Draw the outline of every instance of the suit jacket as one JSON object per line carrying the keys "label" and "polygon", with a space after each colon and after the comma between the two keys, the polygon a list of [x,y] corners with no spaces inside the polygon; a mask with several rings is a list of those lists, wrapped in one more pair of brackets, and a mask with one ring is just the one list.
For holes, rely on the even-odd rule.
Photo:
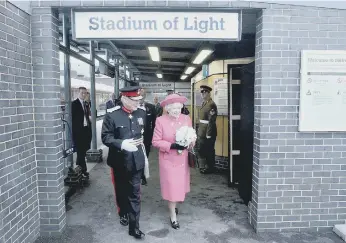
{"label": "suit jacket", "polygon": [[189,115],[190,113],[188,109],[184,104],[182,110],[181,108],[181,113],[185,115]]}
{"label": "suit jacket", "polygon": [[114,101],[112,100],[110,100],[106,102],[106,109],[110,109],[116,106]]}
{"label": "suit jacket", "polygon": [[[85,134],[81,134],[86,131],[83,131],[84,125],[84,116],[85,118],[84,110],[81,103],[78,98],[72,102],[72,130],[73,138],[78,147],[79,142],[84,142],[85,138]],[[86,118],[90,134],[91,134],[91,123],[89,117],[90,113],[88,108],[86,105]]]}
{"label": "suit jacket", "polygon": [[157,115],[155,105],[148,103],[145,102],[144,105],[146,112],[146,121],[144,129],[144,142],[146,145],[150,145],[152,144],[152,140],[155,124]]}
{"label": "suit jacket", "polygon": [[159,103],[155,105],[154,105],[156,112],[156,117],[158,117],[162,116],[163,112],[163,108],[159,105],[161,104]]}

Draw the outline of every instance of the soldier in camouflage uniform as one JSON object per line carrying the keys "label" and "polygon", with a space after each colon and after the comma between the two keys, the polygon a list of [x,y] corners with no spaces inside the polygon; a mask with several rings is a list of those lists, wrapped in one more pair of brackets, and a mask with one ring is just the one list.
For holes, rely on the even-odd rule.
{"label": "soldier in camouflage uniform", "polygon": [[211,98],[211,94],[212,88],[203,84],[200,88],[201,95],[203,99],[203,102],[199,111],[199,124],[197,134],[197,155],[200,166],[200,172],[203,174],[211,173],[214,172],[215,162],[215,144],[217,133],[216,123],[217,111],[217,107],[215,103]]}

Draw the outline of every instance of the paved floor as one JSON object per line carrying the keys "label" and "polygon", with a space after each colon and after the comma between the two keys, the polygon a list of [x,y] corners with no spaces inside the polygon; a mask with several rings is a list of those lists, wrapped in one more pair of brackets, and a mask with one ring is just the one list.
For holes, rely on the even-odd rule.
{"label": "paved floor", "polygon": [[[339,243],[344,242],[331,232],[325,233],[274,233],[257,235],[248,223],[247,216],[247,207],[241,203],[237,191],[229,188],[224,177],[220,175],[213,175],[203,176],[192,170],[192,190],[184,204],[180,205],[178,218],[181,226],[180,230],[171,229],[165,202],[161,200],[157,164],[157,154],[155,150],[151,155],[150,161],[151,165],[151,177],[148,181],[150,185],[142,187],[142,210],[140,224],[142,229],[146,234],[146,238],[141,242],[160,243],[224,243]],[[39,238],[35,243],[122,243],[139,242],[127,235],[127,227],[120,226],[114,203],[114,195],[110,177],[109,168],[104,162],[95,166],[91,172],[91,185],[74,195],[70,200],[67,215],[67,229],[60,238]]]}

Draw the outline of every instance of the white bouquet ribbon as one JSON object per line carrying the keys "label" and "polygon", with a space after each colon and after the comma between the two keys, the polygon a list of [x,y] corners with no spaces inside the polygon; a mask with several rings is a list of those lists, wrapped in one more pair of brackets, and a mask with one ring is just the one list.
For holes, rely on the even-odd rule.
{"label": "white bouquet ribbon", "polygon": [[[194,129],[191,127],[185,126],[183,126],[176,130],[176,144],[181,145],[179,146],[187,147],[189,146],[196,141],[197,137],[195,129]],[[178,150],[178,154],[182,154],[183,151],[182,150]]]}
{"label": "white bouquet ribbon", "polygon": [[147,180],[150,176],[149,171],[149,164],[148,159],[146,155],[146,150],[144,144],[141,144],[142,149],[144,154],[145,159],[144,174],[144,175]]}

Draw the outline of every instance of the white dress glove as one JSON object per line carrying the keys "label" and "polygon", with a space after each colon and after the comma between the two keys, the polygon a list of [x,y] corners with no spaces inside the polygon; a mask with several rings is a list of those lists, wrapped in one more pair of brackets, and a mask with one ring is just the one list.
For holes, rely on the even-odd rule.
{"label": "white dress glove", "polygon": [[206,136],[207,139],[211,138],[211,136]]}
{"label": "white dress glove", "polygon": [[134,152],[138,151],[138,149],[134,144],[134,143],[133,139],[125,139],[122,143],[121,145],[121,149],[129,152]]}

